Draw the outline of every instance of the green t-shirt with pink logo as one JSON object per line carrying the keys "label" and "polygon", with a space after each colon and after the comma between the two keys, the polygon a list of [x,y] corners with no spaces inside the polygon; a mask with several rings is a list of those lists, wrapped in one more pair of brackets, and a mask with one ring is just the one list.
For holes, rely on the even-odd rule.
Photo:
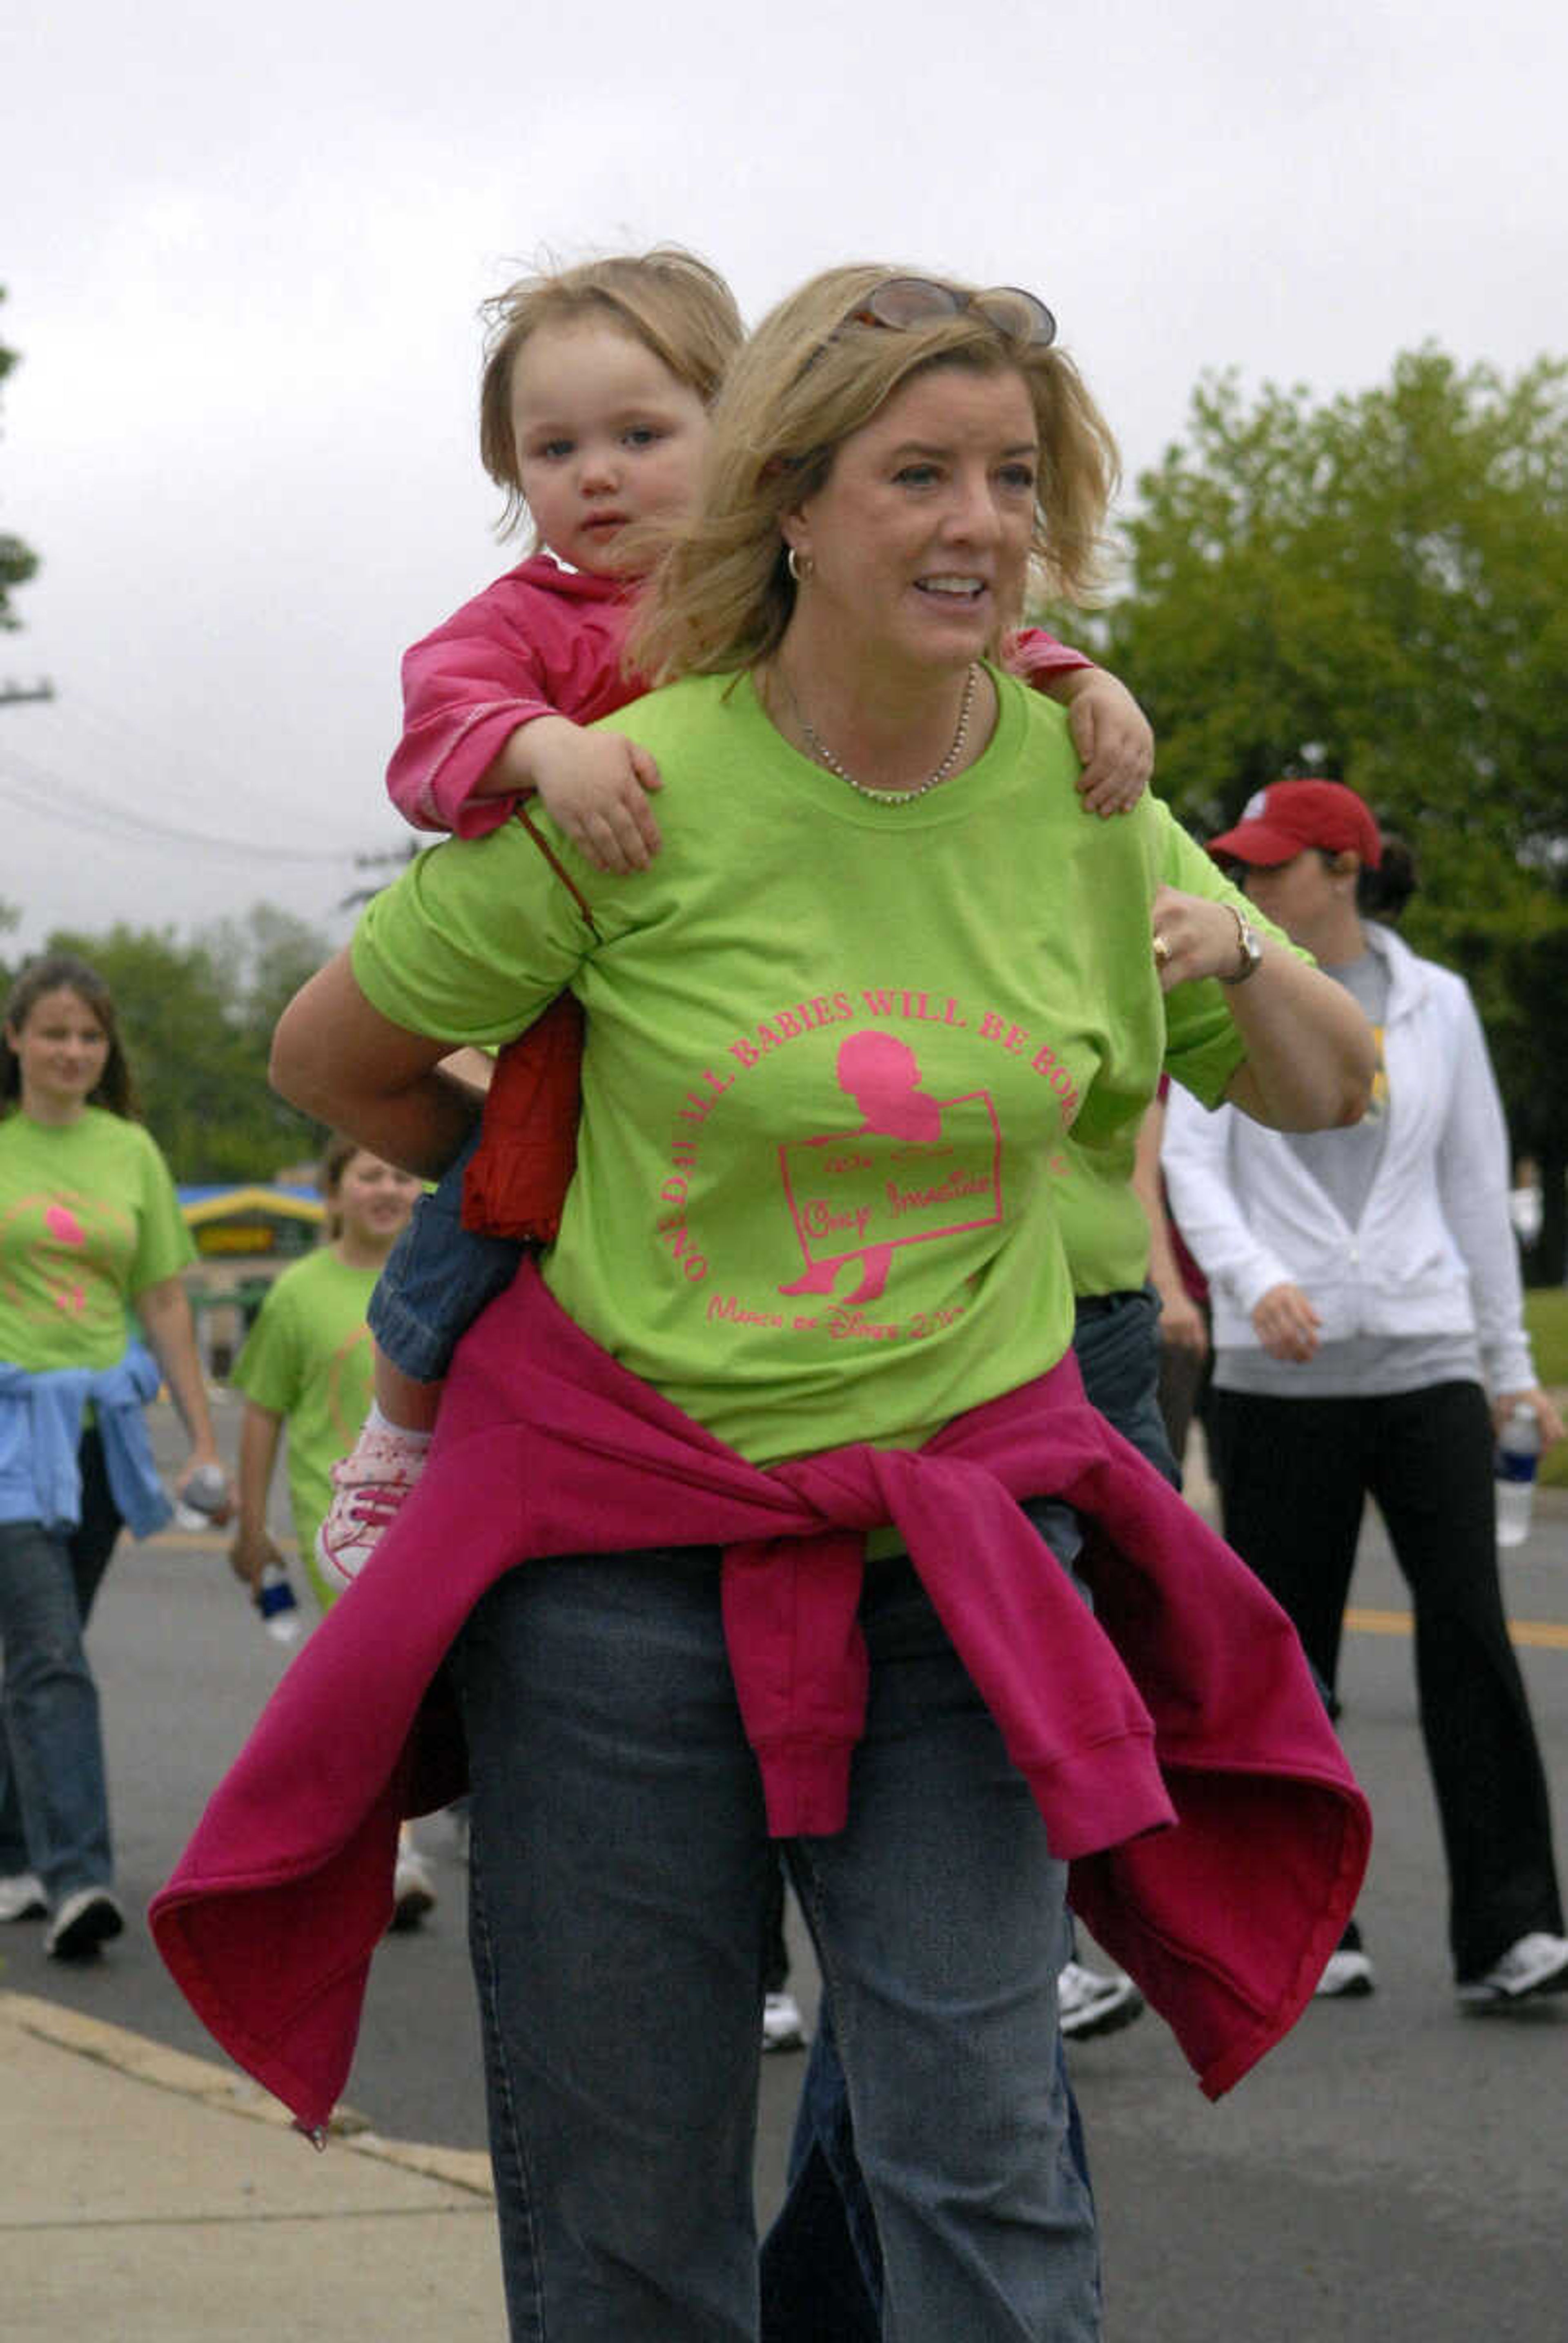
{"label": "green t-shirt with pink logo", "polygon": [[[1150,952],[1150,902],[1164,872],[1171,816],[1152,799],[1111,822],[1084,815],[1065,717],[1055,704],[998,675],[999,721],[983,755],[960,776],[906,805],[872,801],[795,751],[765,718],[749,679],[688,679],[605,719],[658,758],[662,850],[648,870],[622,877],[594,871],[538,811],[533,819],[591,907],[595,930],[521,826],[428,850],[367,910],[352,947],[355,975],[372,1004],[397,1025],[457,1043],[509,1040],[567,985],[588,1011],[578,1166],[543,1274],[560,1304],[604,1348],[754,1463],[862,1439],[910,1445],[957,1413],[1044,1372],[1069,1346],[1073,1306],[1050,1169],[1066,1128],[1103,1144],[1142,1113],[1166,1053],[1166,1014]],[[1171,996],[1172,1061],[1201,1096],[1218,1095],[1243,1052],[1219,987],[1202,984]]]}
{"label": "green t-shirt with pink logo", "polygon": [[[1139,1130],[1136,1118],[1103,1144],[1091,1148],[1068,1141],[1053,1159],[1059,1215],[1076,1292],[1085,1298],[1141,1287],[1148,1277],[1151,1235],[1144,1206],[1131,1185]],[[1307,963],[1312,958],[1256,909],[1188,833],[1173,821],[1167,825],[1163,882],[1182,892],[1231,904],[1258,931]],[[1215,1087],[1211,1061],[1198,1068],[1201,1080],[1192,1080],[1188,1059],[1178,1049],[1170,1069],[1207,1107],[1219,1104],[1224,1084]],[[1167,996],[1173,1039],[1180,1039],[1183,994],[1193,989],[1184,985]],[[1236,1062],[1245,1054],[1237,1041]],[[1215,995],[1217,985],[1200,988]]]}
{"label": "green t-shirt with pink logo", "polygon": [[333,1596],[315,1565],[315,1536],[332,1497],[330,1467],[351,1450],[368,1410],[373,1383],[373,1344],[366,1317],[378,1271],[345,1266],[328,1246],[291,1265],[276,1279],[236,1363],[232,1381],[251,1401],[286,1420],[287,1473],[293,1522],[302,1560],[325,1609]]}
{"label": "green t-shirt with pink logo", "polygon": [[39,1123],[18,1109],[0,1120],[0,1358],[33,1372],[67,1368],[107,1369],[120,1359],[134,1328],[130,1309],[138,1292],[181,1272],[196,1256],[170,1175],[157,1145],[143,1126],[102,1109],[88,1106],[74,1121],[60,1125]]}

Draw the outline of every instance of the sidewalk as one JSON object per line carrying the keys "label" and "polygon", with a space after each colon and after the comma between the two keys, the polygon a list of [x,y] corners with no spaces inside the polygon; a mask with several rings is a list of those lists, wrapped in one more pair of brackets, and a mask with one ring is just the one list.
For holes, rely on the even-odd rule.
{"label": "sidewalk", "polygon": [[349,2127],[318,2155],[291,2126],[284,2110],[230,2068],[166,2049],[124,2029],[0,1987],[0,2328],[9,2343],[65,2343],[92,2333],[119,2343],[270,2343],[307,2328],[344,2343],[388,2343],[402,2336],[491,2343],[506,2332],[487,2159],[473,2153],[397,2144]]}

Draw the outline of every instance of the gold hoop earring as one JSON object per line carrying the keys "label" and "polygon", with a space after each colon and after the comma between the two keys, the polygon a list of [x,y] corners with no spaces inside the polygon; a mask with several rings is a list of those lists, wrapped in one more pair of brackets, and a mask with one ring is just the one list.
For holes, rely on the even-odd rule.
{"label": "gold hoop earring", "polygon": [[786,565],[789,576],[798,588],[807,582],[812,575],[814,565],[809,555],[802,556],[794,546],[788,548]]}

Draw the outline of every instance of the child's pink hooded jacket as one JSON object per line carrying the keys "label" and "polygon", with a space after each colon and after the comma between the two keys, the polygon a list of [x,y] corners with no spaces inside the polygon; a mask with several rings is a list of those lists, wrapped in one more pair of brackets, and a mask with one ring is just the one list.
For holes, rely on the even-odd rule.
{"label": "child's pink hooded jacket", "polygon": [[[762,1772],[775,1834],[835,1832],[846,1813],[849,1755],[863,1720],[868,1665],[856,1619],[866,1528],[891,1521],[1036,1798],[1055,1854],[1070,1859],[1073,1907],[1170,2022],[1210,2096],[1227,2089],[1288,2029],[1307,2002],[1353,1906],[1370,1847],[1370,1819],[1283,1614],[1243,1564],[1085,1401],[1071,1354],[1040,1381],[957,1418],[919,1452],[851,1446],[759,1470],[611,1360],[562,1313],[529,1263],[460,1346],[426,1473],[371,1564],[292,1664],[151,1912],[154,1936],[178,1985],[211,2032],[312,2131],[324,2124],[349,2071],[369,1962],[388,1922],[398,1820],[454,1797],[463,1786],[461,1741],[437,1678],[445,1653],[487,1584],[525,1557],[687,1544],[721,1546],[724,1618],[742,1716]],[[1014,1500],[1059,1494],[1087,1516],[1091,1614]]]}
{"label": "child's pink hooded jacket", "polygon": [[[474,798],[474,787],[518,726],[552,712],[587,725],[640,697],[647,685],[623,669],[625,644],[636,608],[635,588],[613,578],[566,569],[542,552],[498,578],[405,654],[402,669],[405,716],[403,735],[387,769],[387,789],[398,810],[417,828],[481,837],[510,819],[518,801],[511,796]],[[1009,669],[1030,683],[1092,663],[1038,628],[1016,636],[1006,656]]]}

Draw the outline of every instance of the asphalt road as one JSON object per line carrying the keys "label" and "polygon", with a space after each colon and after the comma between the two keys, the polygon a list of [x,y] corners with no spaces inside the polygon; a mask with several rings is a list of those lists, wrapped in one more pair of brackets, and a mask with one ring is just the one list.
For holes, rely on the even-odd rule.
{"label": "asphalt road", "polygon": [[[1075,2046],[1071,2069],[1085,2117],[1103,2227],[1109,2343],[1294,2343],[1331,2336],[1342,2343],[1559,2343],[1568,2327],[1568,1995],[1499,2020],[1459,2017],[1446,1966],[1442,1858],[1415,1721],[1402,1589],[1374,1523],[1365,1536],[1352,1599],[1364,1623],[1349,1638],[1342,1732],[1377,1817],[1378,1835],[1362,1913],[1379,1986],[1367,2001],[1315,2005],[1270,2060],[1217,2107],[1203,2101],[1165,2029],[1151,2017],[1111,2039]],[[102,1594],[90,1641],[103,1694],[122,1890],[134,1915],[167,1875],[210,1790],[276,1682],[282,1663],[228,1574],[218,1540],[174,1532],[139,1547],[124,1543]],[[349,2098],[384,2134],[479,2147],[484,2138],[478,2056],[462,1926],[464,1872],[451,1827],[440,1817],[424,1826],[442,1897],[418,1934],[388,1940],[376,1964]],[[5,1986],[67,2003],[184,2049],[218,2055],[168,1982],[143,1926],[90,1967],[46,1963],[35,1926],[0,1931]],[[1568,1810],[1568,1499],[1545,1498],[1530,1544],[1505,1561],[1505,1580],[1561,1824]],[[757,2199],[764,2221],[778,2200],[800,2059],[765,2059]],[[815,1973],[802,1946],[796,1981],[808,2013],[815,2006]],[[238,1411],[220,1401],[230,1442]]]}

